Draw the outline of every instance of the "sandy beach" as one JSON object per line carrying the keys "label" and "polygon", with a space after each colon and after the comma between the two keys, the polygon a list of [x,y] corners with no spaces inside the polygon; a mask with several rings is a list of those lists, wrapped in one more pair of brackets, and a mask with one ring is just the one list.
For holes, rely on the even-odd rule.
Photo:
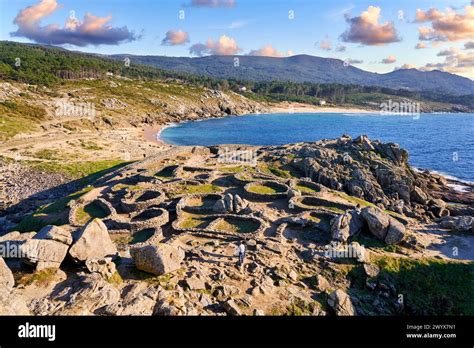
{"label": "sandy beach", "polygon": [[330,106],[317,106],[309,104],[298,103],[294,102],[283,102],[275,104],[268,104],[269,113],[372,113],[377,112],[377,110],[373,110],[358,108],[350,108]]}

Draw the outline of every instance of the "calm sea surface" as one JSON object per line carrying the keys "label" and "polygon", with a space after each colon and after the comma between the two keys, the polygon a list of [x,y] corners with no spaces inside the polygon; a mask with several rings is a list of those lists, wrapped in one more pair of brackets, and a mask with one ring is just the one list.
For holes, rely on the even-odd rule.
{"label": "calm sea surface", "polygon": [[164,129],[160,135],[164,142],[180,145],[250,144],[255,145],[277,145],[305,141],[310,142],[322,139],[335,138],[345,133],[355,137],[361,134],[366,134],[372,139],[379,139],[384,142],[394,142],[409,150],[410,162],[415,167],[437,171],[467,181],[474,182],[474,114],[422,114],[418,116],[394,116],[374,114],[345,114],[339,113],[295,114],[263,114],[257,115],[235,116],[184,123]]}

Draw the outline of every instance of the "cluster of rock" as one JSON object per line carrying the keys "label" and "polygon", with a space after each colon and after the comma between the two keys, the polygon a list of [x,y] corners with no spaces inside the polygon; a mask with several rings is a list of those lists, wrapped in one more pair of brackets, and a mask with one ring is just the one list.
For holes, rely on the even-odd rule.
{"label": "cluster of rock", "polygon": [[451,193],[445,178],[437,175],[414,171],[408,164],[408,153],[397,144],[372,141],[366,136],[360,136],[353,140],[349,135],[333,140],[324,140],[311,143],[302,143],[281,147],[277,150],[270,152],[269,157],[286,156],[291,155],[297,158],[289,160],[289,164],[300,169],[306,177],[329,188],[342,191],[375,204],[382,209],[387,209],[412,218],[430,220],[450,215],[450,211],[445,202],[432,194],[434,188]]}
{"label": "cluster of rock", "polygon": [[[92,190],[68,205],[69,223],[63,226],[47,226],[34,233],[12,232],[0,237],[0,246],[18,250],[21,261],[39,273],[54,270],[54,284],[32,299],[24,300],[24,285],[17,284],[7,263],[0,257],[0,314],[13,314],[187,315],[203,314],[256,315],[274,313],[268,303],[274,301],[287,313],[353,315],[364,313],[363,298],[351,291],[351,283],[339,266],[349,260],[362,268],[366,289],[389,301],[397,295],[396,289],[378,278],[379,268],[371,261],[369,248],[365,248],[357,237],[363,234],[389,245],[404,243],[412,234],[410,217],[439,222],[441,226],[457,232],[472,233],[474,218],[455,214],[445,202],[429,189],[432,178],[412,171],[408,165],[406,153],[395,145],[372,142],[365,137],[354,139],[344,137],[340,139],[259,149],[261,160],[269,164],[277,163],[301,174],[302,178],[274,175],[258,167],[235,174],[219,167],[213,168],[171,164],[169,160],[191,155],[212,162],[219,149],[200,148],[174,149],[167,153],[132,164],[97,180]],[[77,217],[89,203],[104,212],[103,220],[92,217],[84,224]],[[240,240],[245,240],[248,255],[244,265],[236,268],[235,247]],[[377,313],[390,313],[377,303]],[[327,299],[324,307],[313,298]],[[123,283],[115,284],[114,279],[123,275]],[[252,190],[253,185],[260,186],[261,194]]]}
{"label": "cluster of rock", "polygon": [[224,197],[216,201],[212,209],[215,213],[231,213],[238,214],[248,207],[248,202],[242,198],[237,194],[232,195],[231,193],[226,193]]}

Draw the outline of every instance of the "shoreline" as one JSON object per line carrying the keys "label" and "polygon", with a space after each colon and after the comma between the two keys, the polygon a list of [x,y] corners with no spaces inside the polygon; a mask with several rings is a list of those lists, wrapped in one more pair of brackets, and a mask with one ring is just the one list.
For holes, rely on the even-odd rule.
{"label": "shoreline", "polygon": [[378,113],[378,110],[363,109],[365,108],[349,107],[350,108],[331,106],[318,106],[314,105],[295,102],[283,102],[276,104],[268,104],[268,110],[267,114],[285,113],[289,114],[296,113],[362,113],[366,114],[373,113]]}
{"label": "shoreline", "polygon": [[[163,125],[158,125],[145,128],[143,132],[143,136],[146,140],[160,145],[175,146],[183,146],[166,142],[161,137],[162,132],[168,128],[175,127],[188,122],[197,122],[211,119],[227,117],[235,117],[251,115],[280,114],[279,113],[287,114],[298,113],[330,113],[353,114],[373,114],[379,111],[353,107],[346,108],[342,107],[326,106],[318,106],[295,102],[281,102],[266,105],[267,109],[263,112],[251,114],[234,115],[230,115],[218,117],[209,117],[196,120],[188,119],[177,122],[168,123]],[[456,177],[446,173],[442,173],[435,170],[418,168],[413,165],[409,165],[419,171],[427,171],[433,174],[442,176],[448,181],[453,189],[459,192],[474,191],[474,182]]]}

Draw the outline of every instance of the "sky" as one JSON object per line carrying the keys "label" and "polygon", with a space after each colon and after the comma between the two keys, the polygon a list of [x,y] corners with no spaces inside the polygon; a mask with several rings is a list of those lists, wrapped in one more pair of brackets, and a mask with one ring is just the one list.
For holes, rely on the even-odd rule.
{"label": "sky", "polygon": [[381,73],[387,73],[399,68],[436,69],[453,73],[474,79],[474,0],[389,0],[379,1],[353,0],[157,0],[0,0],[0,40],[49,44],[80,51],[106,54],[125,53],[138,55],[199,56],[215,54],[226,55],[258,55],[283,57],[302,54],[341,59],[361,69]]}

